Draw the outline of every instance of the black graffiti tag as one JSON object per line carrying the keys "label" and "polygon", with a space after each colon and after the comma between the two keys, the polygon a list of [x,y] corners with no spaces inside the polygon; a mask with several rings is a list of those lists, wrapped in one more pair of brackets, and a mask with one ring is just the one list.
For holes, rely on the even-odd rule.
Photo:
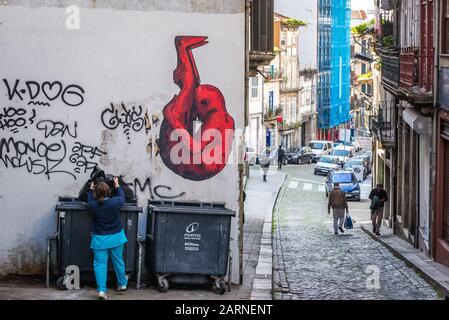
{"label": "black graffiti tag", "polygon": [[96,157],[100,157],[106,155],[107,153],[102,151],[96,147],[85,145],[80,142],[76,142],[72,149],[72,153],[68,160],[76,166],[73,172],[79,173],[83,172],[84,173],[95,168],[99,164],[92,160]]}
{"label": "black graffiti tag", "polygon": [[171,187],[163,185],[152,186],[152,182],[151,178],[146,178],[142,184],[141,180],[139,178],[135,178],[133,182],[127,184],[131,187],[133,187],[134,193],[136,196],[138,192],[144,193],[147,189],[151,200],[156,198],[163,199],[175,199],[183,197],[186,193],[184,192],[177,194],[171,195],[163,194],[160,189],[164,189],[171,192],[172,188]]}
{"label": "black graffiti tag", "polygon": [[120,126],[122,127],[125,134],[129,144],[130,142],[130,130],[137,132],[141,131],[145,126],[145,115],[143,111],[142,106],[128,108],[123,104],[121,104],[121,109],[117,109],[114,104],[111,103],[109,108],[106,109],[102,112],[101,117],[102,122],[105,127],[111,130],[115,130]]}
{"label": "black graffiti tag", "polygon": [[5,107],[0,111],[0,129],[4,130],[8,130],[13,133],[18,133],[21,128],[27,129],[28,125],[32,125],[36,116],[36,113],[35,109],[29,110],[23,108]]}
{"label": "black graffiti tag", "polygon": [[5,168],[24,168],[30,173],[36,175],[46,175],[50,180],[50,176],[58,173],[67,174],[76,179],[76,176],[69,172],[64,170],[58,170],[58,168],[63,162],[66,157],[67,151],[66,143],[62,140],[58,142],[48,144],[44,142],[38,142],[33,138],[30,143],[22,140],[17,140],[12,137],[8,138],[2,138],[0,141],[0,164],[3,164]]}
{"label": "black graffiti tag", "polygon": [[73,138],[77,138],[77,122],[74,122],[73,128],[70,128],[70,126],[63,123],[64,122],[49,120],[42,120],[37,123],[36,126],[37,129],[44,132],[45,139],[46,138],[57,136],[63,137],[67,134],[69,136]]}
{"label": "black graffiti tag", "polygon": [[10,101],[17,99],[21,101],[28,100],[28,105],[50,106],[50,102],[60,98],[62,102],[68,106],[75,107],[80,106],[84,101],[84,97],[85,91],[80,85],[72,84],[65,86],[59,81],[52,81],[54,82],[47,81],[40,83],[36,81],[29,81],[21,82],[21,80],[17,79],[13,83],[8,81],[7,79],[3,79],[4,84]]}

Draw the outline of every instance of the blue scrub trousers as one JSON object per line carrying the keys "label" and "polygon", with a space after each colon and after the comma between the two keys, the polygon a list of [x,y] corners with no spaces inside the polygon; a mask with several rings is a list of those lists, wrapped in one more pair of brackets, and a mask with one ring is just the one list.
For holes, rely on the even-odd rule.
{"label": "blue scrub trousers", "polygon": [[123,254],[124,244],[116,247],[108,249],[93,249],[94,253],[94,269],[97,285],[97,291],[100,292],[100,291],[107,292],[107,288],[106,284],[107,280],[107,274],[108,258],[109,254],[111,255],[112,263],[116,274],[118,286],[127,286],[127,279],[125,270],[125,266],[123,258]]}
{"label": "blue scrub trousers", "polygon": [[106,285],[107,279],[108,257],[111,256],[113,266],[116,274],[118,286],[127,286],[127,281],[125,265],[123,258],[123,253],[124,245],[127,241],[123,228],[120,232],[108,235],[99,235],[93,234],[90,246],[94,253],[94,269],[97,285],[97,291],[107,292],[107,287]]}

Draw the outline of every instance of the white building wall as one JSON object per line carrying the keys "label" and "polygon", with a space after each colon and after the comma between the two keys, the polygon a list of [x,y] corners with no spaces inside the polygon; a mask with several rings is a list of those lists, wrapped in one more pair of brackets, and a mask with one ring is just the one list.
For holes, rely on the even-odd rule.
{"label": "white building wall", "polygon": [[[0,229],[0,274],[41,272],[45,261],[45,243],[47,236],[56,230],[55,204],[60,195],[76,196],[89,175],[93,165],[97,163],[107,172],[124,177],[125,181],[133,184],[151,181],[151,186],[138,194],[140,206],[146,206],[147,200],[169,198],[184,200],[224,202],[227,207],[239,213],[239,177],[237,158],[242,155],[234,145],[225,169],[208,179],[195,181],[181,177],[168,168],[157,154],[154,142],[159,136],[163,119],[162,110],[180,90],[172,79],[177,60],[174,38],[179,35],[207,36],[209,43],[193,51],[202,84],[211,84],[220,90],[224,97],[227,113],[234,119],[236,131],[243,129],[244,95],[244,63],[245,11],[244,0],[218,1],[163,1],[37,1],[13,0],[0,8],[0,104],[14,111],[15,126],[0,129],[0,214],[2,222]],[[239,232],[238,217],[232,220],[231,247],[233,258],[233,282],[239,281]],[[80,30],[68,30],[65,26],[65,5],[79,4],[81,8]],[[151,128],[142,126],[144,112],[149,114]],[[122,104],[132,111],[132,117],[122,117],[124,111]],[[145,216],[142,215],[140,233],[144,232]],[[123,119],[124,123],[116,123],[117,118]],[[33,151],[33,141],[39,146]],[[14,93],[8,92],[7,82]],[[154,148],[147,148],[151,140]],[[64,129],[57,129],[60,122]]]}
{"label": "white building wall", "polygon": [[[259,153],[262,151],[265,146],[264,143],[264,136],[265,136],[262,123],[263,110],[264,98],[264,80],[262,76],[258,75],[256,77],[250,78],[249,83],[249,115],[248,134],[246,137],[246,145],[255,148],[256,152]],[[254,86],[255,79],[257,79],[257,86]],[[257,92],[256,96],[253,95]]]}

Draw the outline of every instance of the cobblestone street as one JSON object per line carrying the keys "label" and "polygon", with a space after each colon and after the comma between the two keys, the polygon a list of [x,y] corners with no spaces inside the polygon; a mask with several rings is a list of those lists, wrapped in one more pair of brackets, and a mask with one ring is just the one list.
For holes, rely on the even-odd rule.
{"label": "cobblestone street", "polygon": [[[278,199],[275,215],[274,266],[274,283],[278,288],[274,295],[275,299],[439,299],[438,295],[431,286],[385,248],[362,231],[356,222],[353,230],[345,230],[345,234],[333,235],[332,216],[327,214],[327,199],[324,192],[325,177],[313,175],[313,165],[288,165],[282,170],[289,175]],[[350,213],[358,211],[357,222],[369,220],[368,201],[362,199],[362,202],[349,202]],[[378,270],[379,286],[373,286],[371,280]],[[362,197],[367,196],[370,186],[365,183],[362,187]],[[360,215],[364,206],[367,214]]]}

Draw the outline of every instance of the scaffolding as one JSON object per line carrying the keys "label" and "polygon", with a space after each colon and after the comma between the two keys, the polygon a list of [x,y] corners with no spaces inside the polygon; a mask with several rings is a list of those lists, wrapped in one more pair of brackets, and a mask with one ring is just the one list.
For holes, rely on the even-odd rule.
{"label": "scaffolding", "polygon": [[318,7],[319,16],[318,25],[318,59],[319,63],[318,104],[318,127],[321,129],[329,129],[334,128],[350,120],[350,50],[350,29],[351,9],[350,0],[318,0]]}

